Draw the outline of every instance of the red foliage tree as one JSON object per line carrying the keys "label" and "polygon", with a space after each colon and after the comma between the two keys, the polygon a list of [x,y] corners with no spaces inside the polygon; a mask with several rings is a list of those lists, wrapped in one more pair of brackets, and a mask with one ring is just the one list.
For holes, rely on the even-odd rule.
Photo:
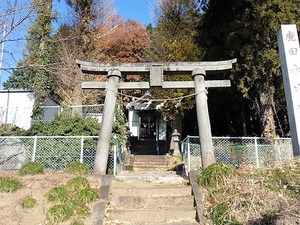
{"label": "red foliage tree", "polygon": [[[95,43],[98,52],[96,57],[98,61],[113,62],[141,62],[145,61],[143,53],[145,49],[149,47],[150,43],[150,38],[145,26],[142,25],[135,21],[131,20],[125,21],[119,20],[117,25],[114,29],[107,33],[106,33],[105,37],[101,36],[101,38],[96,38]],[[101,32],[101,27],[98,31]],[[94,33],[97,34],[97,31]]]}

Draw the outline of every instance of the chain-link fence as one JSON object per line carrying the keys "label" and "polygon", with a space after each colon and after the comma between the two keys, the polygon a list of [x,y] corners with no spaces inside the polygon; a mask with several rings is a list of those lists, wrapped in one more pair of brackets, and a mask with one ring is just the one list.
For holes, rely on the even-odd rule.
{"label": "chain-link fence", "polygon": [[[98,137],[96,136],[89,137],[81,136],[66,136],[62,137],[48,136],[20,137],[9,136],[5,137],[0,137],[0,170],[19,170],[24,163],[31,161],[39,162],[44,166],[45,170],[64,170],[70,163],[79,161],[88,165],[92,171],[93,169]],[[264,165],[286,160],[293,158],[292,144],[290,138],[280,138],[272,139],[252,137],[239,138],[227,137],[213,137],[213,143],[215,155],[217,161],[229,164],[235,167],[240,167],[252,165],[258,167]],[[200,169],[202,165],[201,160],[201,149],[198,137],[189,136],[182,141],[182,150],[183,158],[187,171]],[[117,174],[117,165],[124,162],[125,154],[125,145],[114,138],[110,147],[107,169],[108,174]]]}
{"label": "chain-link fence", "polygon": [[[213,137],[213,145],[216,161],[232,165],[232,166],[237,167],[250,166],[250,165],[258,167],[269,164],[273,164],[277,162],[292,159],[293,157],[292,143],[290,138],[276,138],[272,139],[268,138],[248,137]],[[187,171],[194,170],[198,170],[202,167],[201,156],[201,147],[199,137],[193,136],[187,136],[182,142],[182,152],[183,158]]]}
{"label": "chain-link fence", "polygon": [[[91,171],[93,169],[98,137],[94,136],[56,136],[58,137],[52,136],[17,137],[9,136],[5,137],[0,137],[0,170],[4,171],[7,170],[17,170],[21,168],[24,163],[31,161],[40,162],[43,166],[45,170],[64,170],[71,162],[81,162],[89,165]],[[117,163],[121,163],[124,158],[124,152],[125,150],[122,144],[116,139],[112,143],[109,153],[107,172],[110,174],[116,174]]]}

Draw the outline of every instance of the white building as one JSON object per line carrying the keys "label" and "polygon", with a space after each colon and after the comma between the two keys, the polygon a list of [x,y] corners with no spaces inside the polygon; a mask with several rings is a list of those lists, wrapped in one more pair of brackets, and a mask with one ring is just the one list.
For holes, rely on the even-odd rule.
{"label": "white building", "polygon": [[32,91],[16,90],[0,90],[0,123],[3,124],[11,124],[19,127],[23,129],[29,129],[31,125],[31,118],[34,102],[34,96]]}

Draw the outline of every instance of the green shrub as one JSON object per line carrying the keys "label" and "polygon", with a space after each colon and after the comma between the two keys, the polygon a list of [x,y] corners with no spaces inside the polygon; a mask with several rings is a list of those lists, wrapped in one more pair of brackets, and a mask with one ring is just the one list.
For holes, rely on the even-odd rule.
{"label": "green shrub", "polygon": [[74,199],[75,202],[80,205],[81,204],[88,204],[93,202],[96,201],[96,200],[98,196],[97,192],[94,189],[90,188],[86,188],[82,190],[75,194]]}
{"label": "green shrub", "polygon": [[65,187],[55,187],[51,189],[50,190],[47,194],[47,197],[50,202],[62,203],[66,203],[70,198],[68,191]]}
{"label": "green shrub", "polygon": [[36,204],[36,199],[31,196],[29,196],[25,197],[22,201],[21,204],[23,208],[33,208]]}
{"label": "green shrub", "polygon": [[89,173],[89,166],[86,164],[85,164],[78,162],[72,162],[74,163],[70,163],[66,169],[66,172],[73,174],[85,174]]}
{"label": "green shrub", "polygon": [[209,166],[201,172],[198,176],[197,181],[199,185],[206,186],[217,186],[224,183],[225,179],[230,177],[233,173],[233,169],[228,165],[221,163],[216,163]]}
{"label": "green shrub", "polygon": [[75,177],[77,178],[73,178],[68,181],[66,185],[67,189],[72,192],[77,192],[86,188],[89,188],[90,187],[89,182],[86,178],[82,177]]}
{"label": "green shrub", "polygon": [[24,164],[19,171],[19,174],[22,176],[29,175],[42,174],[43,172],[43,167],[41,163],[35,162],[29,162],[25,164]]}
{"label": "green shrub", "polygon": [[71,109],[65,108],[61,113],[56,115],[53,121],[49,122],[34,121],[31,127],[27,132],[26,135],[31,136],[39,135],[52,136],[82,136],[80,135],[87,136],[97,136],[99,131],[99,124],[95,118],[87,117],[89,118],[83,118],[80,114],[76,113]]}
{"label": "green shrub", "polygon": [[133,171],[134,170],[133,165],[126,165],[126,171]]}
{"label": "green shrub", "polygon": [[211,215],[213,223],[217,225],[238,225],[240,224],[237,220],[232,214],[231,216],[230,210],[227,204],[223,203],[217,205],[212,209],[212,213]]}
{"label": "green shrub", "polygon": [[[78,218],[83,218],[87,217],[91,215],[91,210],[88,204],[95,202],[97,199],[98,195],[96,191],[90,187],[90,185],[87,179],[83,177],[77,177],[69,180],[65,186],[52,188],[47,195],[49,201],[57,203],[63,205],[53,207],[48,211],[47,216],[51,223],[58,223],[67,220],[71,217],[70,214],[75,215],[73,219]],[[84,224],[80,221],[75,221],[70,224],[77,224],[79,225]],[[71,214],[66,207],[72,210]],[[63,214],[67,214],[69,217],[68,219],[67,216],[63,216]]]}
{"label": "green shrub", "polygon": [[9,177],[0,177],[0,192],[14,192],[23,186],[21,182],[13,178]]}
{"label": "green shrub", "polygon": [[[115,120],[113,124],[112,131],[112,132],[117,139],[120,143],[124,140],[126,140],[126,137],[130,135],[129,131],[126,128],[126,117],[123,110],[121,105],[117,105],[115,109]],[[113,142],[113,137],[112,140]]]}
{"label": "green shrub", "polygon": [[8,124],[0,124],[0,136],[11,136],[13,135],[18,136],[22,136],[22,132],[25,132],[22,129],[14,125]]}
{"label": "green shrub", "polygon": [[91,210],[89,208],[85,207],[78,207],[76,210],[77,215],[80,217],[87,217],[91,215]]}
{"label": "green shrub", "polygon": [[[99,130],[99,124],[95,118],[87,117],[89,118],[84,118],[73,110],[66,108],[62,112],[56,115],[53,121],[49,122],[34,121],[31,127],[24,135],[31,136],[98,136]],[[66,168],[70,163],[74,162],[74,155],[78,155],[81,144],[80,138],[69,138],[67,139],[62,139],[58,142],[51,139],[39,139],[39,143],[38,150],[36,153],[36,158],[40,158],[40,161],[44,167],[50,170],[62,170]],[[97,145],[97,139],[90,139],[84,140],[84,145],[89,148],[86,153],[92,156]]]}
{"label": "green shrub", "polygon": [[114,170],[109,168],[107,170],[107,175],[114,175]]}
{"label": "green shrub", "polygon": [[66,221],[74,215],[74,213],[73,209],[69,206],[65,204],[60,204],[62,205],[56,205],[51,207],[48,211],[46,215],[48,220],[50,221],[50,223],[54,224]]}

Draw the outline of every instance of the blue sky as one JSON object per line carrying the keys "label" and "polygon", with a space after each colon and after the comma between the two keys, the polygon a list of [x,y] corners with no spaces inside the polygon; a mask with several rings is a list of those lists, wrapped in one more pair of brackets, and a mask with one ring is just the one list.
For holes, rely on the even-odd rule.
{"label": "blue sky", "polygon": [[115,3],[118,10],[118,13],[122,15],[124,19],[132,19],[137,21],[141,23],[142,24],[147,25],[150,23],[154,24],[153,19],[151,14],[152,14],[151,4],[155,4],[155,0],[115,0]]}
{"label": "blue sky", "polygon": [[[154,24],[152,13],[152,9],[151,5],[155,4],[156,0],[114,0],[115,6],[118,12],[125,20],[130,19],[135,20],[144,25],[148,25],[150,23]],[[24,46],[25,42],[23,41],[17,41],[13,42],[8,40],[5,44],[4,53],[3,64],[3,68],[10,68],[16,66],[18,62],[22,56],[22,51],[24,50]],[[7,39],[13,39],[24,38],[24,35],[26,35],[26,30],[28,29],[29,23],[26,23],[21,26],[14,32],[10,34]],[[12,71],[2,71],[2,77],[0,81],[0,90],[3,90],[2,83],[6,81],[11,72]],[[55,8],[59,10],[65,6],[65,0],[55,1]],[[61,10],[64,11],[60,16],[65,17],[63,16],[68,16],[66,10]],[[26,2],[23,4],[28,4],[27,0],[20,0]],[[2,38],[1,28],[0,34]]]}

